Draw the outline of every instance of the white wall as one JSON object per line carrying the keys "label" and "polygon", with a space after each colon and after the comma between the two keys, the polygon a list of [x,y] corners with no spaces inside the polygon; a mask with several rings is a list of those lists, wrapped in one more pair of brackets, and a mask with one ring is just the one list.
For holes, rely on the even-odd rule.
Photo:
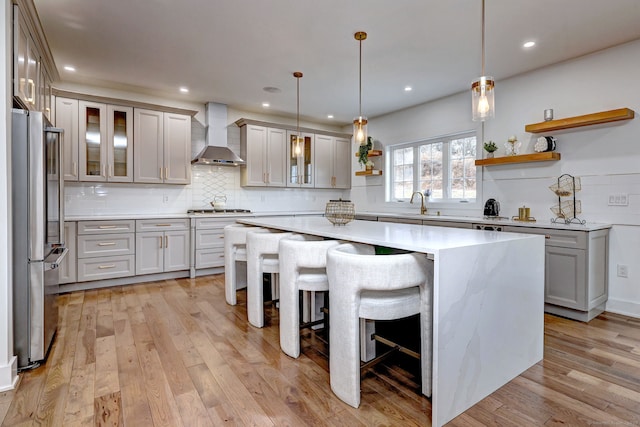
{"label": "white wall", "polygon": [[0,202],[0,219],[0,392],[13,388],[17,380],[17,370],[16,358],[13,353],[12,283],[11,260],[11,210],[10,201],[11,187],[10,172],[11,108],[12,104],[11,71],[12,64],[11,47],[11,2],[5,1],[0,9],[0,19],[2,31],[0,31],[0,83],[0,117],[4,124],[0,133]]}
{"label": "white wall", "polygon": [[[612,223],[609,264],[609,298],[607,310],[640,317],[640,267],[634,263],[640,256],[640,126],[640,117],[629,121],[573,129],[550,133],[558,139],[557,150],[562,156],[561,161],[483,167],[482,198],[496,197],[501,203],[503,216],[517,215],[517,208],[526,204],[539,222],[548,222],[552,216],[550,207],[557,203],[557,198],[548,188],[561,175],[567,173],[581,178],[582,189],[577,195],[582,204],[582,218],[590,222]],[[522,153],[533,153],[533,144],[538,136],[524,132],[524,125],[543,121],[543,109],[552,108],[556,119],[626,107],[640,113],[640,85],[636,79],[640,70],[640,40],[501,81],[496,82],[496,118],[486,123],[484,141],[493,140],[501,147],[496,156],[504,155],[504,142],[514,133],[522,144]],[[470,119],[470,95],[466,92],[403,111],[370,120],[370,133],[384,145],[420,139],[475,128]],[[384,199],[383,178],[356,179],[350,196],[367,209],[377,208]],[[608,196],[612,194],[628,194],[629,206],[608,206]],[[629,278],[621,278],[616,275],[617,264],[628,265]],[[472,214],[482,215],[479,205]]]}

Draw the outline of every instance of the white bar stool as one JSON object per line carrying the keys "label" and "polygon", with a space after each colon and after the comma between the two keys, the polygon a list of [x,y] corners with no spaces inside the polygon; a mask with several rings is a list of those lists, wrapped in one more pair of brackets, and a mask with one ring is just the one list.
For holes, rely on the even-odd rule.
{"label": "white bar stool", "polygon": [[278,282],[279,264],[278,250],[280,240],[295,234],[288,232],[280,232],[275,230],[265,229],[247,232],[247,312],[249,323],[256,327],[260,328],[264,326],[264,306],[263,273],[272,273],[272,295],[272,299],[277,299],[279,290]]}
{"label": "white bar stool", "polygon": [[327,274],[330,286],[330,381],[332,391],[344,402],[356,408],[360,405],[360,377],[361,369],[360,342],[361,319],[380,320],[389,320],[400,319],[420,313],[422,393],[431,396],[432,324],[432,306],[433,262],[427,259],[427,255],[416,253],[377,255],[373,246],[351,243],[345,243],[329,249],[327,253]]}
{"label": "white bar stool", "polygon": [[[283,352],[294,358],[298,358],[300,354],[300,291],[311,292],[312,306],[315,298],[315,292],[329,292],[329,284],[326,273],[326,255],[329,248],[336,246],[341,242],[334,240],[324,240],[320,237],[307,235],[294,235],[280,240],[279,247],[280,273],[280,345]],[[317,320],[311,316],[303,321]]]}
{"label": "white bar stool", "polygon": [[246,236],[249,231],[263,230],[263,228],[240,224],[232,224],[224,227],[224,247],[225,279],[225,297],[228,304],[233,305],[237,305],[237,290],[246,288],[247,284],[246,269],[246,261],[247,257],[246,248]]}

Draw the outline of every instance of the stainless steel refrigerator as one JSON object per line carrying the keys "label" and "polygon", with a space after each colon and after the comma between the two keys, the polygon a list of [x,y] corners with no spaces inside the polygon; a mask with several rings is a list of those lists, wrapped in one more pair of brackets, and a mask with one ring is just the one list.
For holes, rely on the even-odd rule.
{"label": "stainless steel refrigerator", "polygon": [[64,194],[62,166],[62,129],[54,129],[42,113],[13,109],[12,116],[11,174],[12,180],[13,305],[14,321],[14,349],[18,358],[18,368],[22,370],[38,366],[47,356],[56,331],[58,316],[56,301],[59,285],[59,265],[67,251],[64,244]]}

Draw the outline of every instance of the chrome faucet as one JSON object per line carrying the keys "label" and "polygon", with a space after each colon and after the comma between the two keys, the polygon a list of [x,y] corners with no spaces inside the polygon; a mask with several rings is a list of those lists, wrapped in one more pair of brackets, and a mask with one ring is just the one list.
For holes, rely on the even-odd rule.
{"label": "chrome faucet", "polygon": [[413,204],[413,199],[415,194],[419,194],[421,197],[421,203],[420,214],[422,215],[426,214],[427,210],[426,206],[425,205],[425,198],[423,193],[418,191],[417,191],[413,193],[410,200],[410,203]]}

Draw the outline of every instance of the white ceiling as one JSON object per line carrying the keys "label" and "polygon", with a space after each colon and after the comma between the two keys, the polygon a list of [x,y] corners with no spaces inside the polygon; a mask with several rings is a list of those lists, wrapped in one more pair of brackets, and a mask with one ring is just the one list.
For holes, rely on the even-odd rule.
{"label": "white ceiling", "polygon": [[[271,103],[270,114],[296,116],[296,84],[293,71],[302,71],[304,75],[300,82],[300,115],[306,120],[331,123],[325,116],[333,114],[335,124],[349,123],[358,112],[358,42],[353,38],[356,31],[367,31],[368,39],[362,42],[362,111],[370,118],[465,90],[481,72],[481,0],[107,0],[34,0],[62,80],[153,94],[161,97],[199,102],[215,101],[241,110],[265,112],[261,105],[265,100]],[[486,73],[497,78],[496,103],[500,95],[499,80],[534,69],[640,38],[640,0],[486,0]],[[527,39],[536,41],[536,47],[527,50],[521,46]],[[267,93],[265,87],[280,87],[281,93]],[[187,86],[191,91],[185,95],[178,92],[180,86]],[[77,68],[75,74],[64,70],[66,64]],[[414,87],[412,92],[403,91],[406,84]]]}

